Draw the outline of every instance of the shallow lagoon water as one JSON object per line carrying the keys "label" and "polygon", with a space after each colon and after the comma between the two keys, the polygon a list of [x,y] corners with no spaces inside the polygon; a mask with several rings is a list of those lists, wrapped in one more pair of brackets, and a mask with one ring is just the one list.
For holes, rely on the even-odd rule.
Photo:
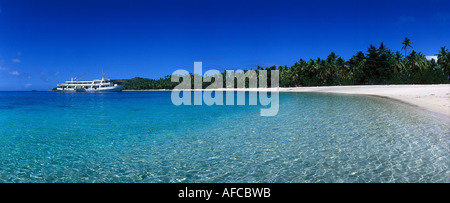
{"label": "shallow lagoon water", "polygon": [[38,92],[0,92],[0,182],[450,182],[450,123],[415,107],[398,102],[376,97],[312,93],[280,93],[280,106],[278,115],[273,117],[259,117],[261,106],[176,106],[171,103],[169,92],[73,93]]}

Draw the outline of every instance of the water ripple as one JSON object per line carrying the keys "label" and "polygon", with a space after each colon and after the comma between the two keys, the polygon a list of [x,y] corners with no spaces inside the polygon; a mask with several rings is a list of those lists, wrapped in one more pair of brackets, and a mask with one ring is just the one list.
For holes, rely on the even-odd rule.
{"label": "water ripple", "polygon": [[361,96],[316,94],[312,93],[298,94],[286,93],[280,95],[280,111],[276,117],[259,117],[260,106],[173,106],[170,101],[170,92],[143,92],[112,94],[68,94],[46,93],[0,93],[0,182],[450,182],[450,125],[414,107],[385,99]]}

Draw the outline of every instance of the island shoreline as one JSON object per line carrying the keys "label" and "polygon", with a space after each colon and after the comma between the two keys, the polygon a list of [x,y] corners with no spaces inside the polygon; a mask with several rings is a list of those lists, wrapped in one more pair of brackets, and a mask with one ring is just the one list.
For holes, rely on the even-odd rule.
{"label": "island shoreline", "polygon": [[[290,87],[268,88],[231,88],[209,89],[193,89],[193,91],[247,91],[251,92],[258,91],[268,91],[298,93],[306,92],[327,93],[374,96],[398,101],[406,104],[413,105],[446,117],[450,119],[450,84],[433,84],[431,85],[367,85],[345,86],[323,86],[301,87]],[[169,89],[153,89],[151,90],[122,90],[125,91],[173,91]]]}

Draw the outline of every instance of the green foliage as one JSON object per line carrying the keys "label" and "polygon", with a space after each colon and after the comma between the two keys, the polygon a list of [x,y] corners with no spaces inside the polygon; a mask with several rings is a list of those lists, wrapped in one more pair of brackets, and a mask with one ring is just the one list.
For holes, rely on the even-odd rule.
{"label": "green foliage", "polygon": [[[432,60],[428,61],[422,53],[413,50],[408,56],[406,50],[411,47],[412,42],[407,38],[401,44],[403,45],[402,50],[405,50],[405,57],[399,51],[393,52],[382,43],[377,47],[370,45],[366,52],[359,51],[347,61],[332,52],[328,56],[325,60],[318,58],[315,60],[311,59],[308,61],[301,59],[290,67],[284,66],[263,68],[258,66],[255,71],[259,77],[259,70],[267,70],[268,76],[268,85],[270,88],[270,70],[279,70],[280,75],[279,82],[281,87],[313,86],[332,85],[354,85],[377,84],[427,84],[450,83],[450,52],[443,46],[439,52],[437,61]],[[155,80],[136,77],[136,78],[121,80],[114,80],[113,82],[118,84],[125,85],[125,90],[162,89],[172,89],[179,83],[170,81],[170,76]],[[213,82],[203,82],[203,88],[208,86]],[[194,77],[191,73],[191,83],[193,88]],[[224,77],[224,88],[226,76],[223,72]],[[248,87],[248,81],[246,81],[246,87]]]}
{"label": "green foliage", "polygon": [[176,83],[171,82],[170,77],[171,76],[165,76],[164,78],[156,79],[158,80],[153,79],[149,79],[137,77],[130,79],[112,80],[115,84],[122,85],[124,85],[124,90],[135,90],[156,89],[172,89],[178,84]]}
{"label": "green foliage", "polygon": [[404,45],[402,46],[402,50],[405,50],[405,56],[407,55],[407,51],[408,47],[413,48],[411,45],[412,43],[410,39],[406,37],[405,37],[404,41],[400,44]]}

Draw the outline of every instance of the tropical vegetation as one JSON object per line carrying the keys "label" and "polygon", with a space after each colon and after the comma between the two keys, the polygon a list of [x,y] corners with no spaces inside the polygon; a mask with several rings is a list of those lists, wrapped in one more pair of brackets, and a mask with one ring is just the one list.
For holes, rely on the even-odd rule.
{"label": "tropical vegetation", "polygon": [[[398,51],[393,51],[387,47],[382,43],[378,46],[370,45],[365,52],[359,51],[347,61],[332,51],[325,59],[320,58],[307,60],[301,59],[290,67],[286,66],[273,66],[264,68],[259,66],[255,69],[257,74],[262,70],[278,70],[280,75],[279,82],[280,87],[314,86],[337,85],[365,85],[388,84],[433,84],[450,83],[450,52],[446,47],[442,47],[437,55],[437,61],[434,58],[428,61],[425,55],[412,49],[412,43],[410,39],[406,38],[401,44],[405,54]],[[159,79],[134,78],[130,79],[114,80],[115,83],[125,85],[125,89],[141,90],[144,89],[172,89],[179,83],[171,82],[171,76],[166,76]],[[203,82],[203,87],[206,87],[211,83]],[[191,73],[191,79],[193,82],[193,76]],[[408,53],[408,49],[413,50]]]}

